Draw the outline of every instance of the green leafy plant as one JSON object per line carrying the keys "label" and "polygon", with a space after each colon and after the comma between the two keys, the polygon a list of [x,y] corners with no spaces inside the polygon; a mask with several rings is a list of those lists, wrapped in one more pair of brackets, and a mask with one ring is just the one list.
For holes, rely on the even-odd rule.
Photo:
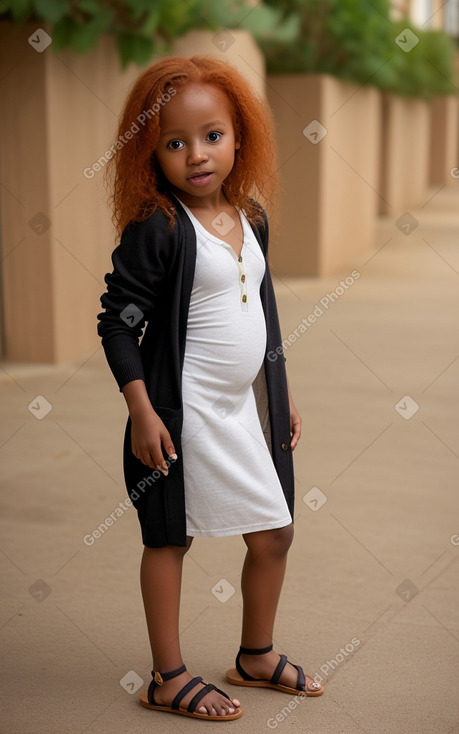
{"label": "green leafy plant", "polygon": [[402,96],[423,98],[428,99],[434,95],[445,95],[454,93],[459,91],[454,84],[454,43],[451,38],[441,31],[427,30],[421,30],[412,25],[409,20],[405,19],[394,24],[393,34],[396,38],[401,34],[403,39],[408,28],[420,41],[407,53],[402,51],[395,54],[390,61],[391,77],[384,88]]}
{"label": "green leafy plant", "polygon": [[247,0],[221,0],[217,3],[213,0],[0,0],[0,19],[11,20],[16,26],[32,20],[49,25],[55,51],[68,47],[78,53],[84,53],[96,46],[101,36],[107,33],[116,36],[122,67],[132,61],[139,64],[145,64],[154,54],[168,50],[174,38],[182,35],[192,28],[208,28],[216,30],[222,27],[234,27],[251,10]]}
{"label": "green leafy plant", "polygon": [[[243,27],[251,31],[265,54],[268,73],[324,73],[362,84],[370,84],[399,95],[429,98],[435,94],[449,94],[457,91],[453,81],[454,43],[444,32],[417,29],[407,20],[393,22],[390,13],[391,0],[268,0],[258,5],[251,0],[0,0],[0,19],[10,20],[18,26],[30,20],[49,26],[55,51],[68,47],[80,54],[95,47],[103,33],[116,36],[122,67],[132,61],[143,65],[156,53],[162,53],[170,49],[173,39],[194,28],[218,29]],[[420,40],[408,53],[395,43],[396,37],[407,28]]]}
{"label": "green leafy plant", "polygon": [[[430,97],[435,94],[447,94],[456,92],[453,81],[453,65],[454,43],[444,32],[417,29],[407,20],[394,22],[390,16],[390,0],[288,0],[264,0],[264,7],[270,14],[258,17],[256,12],[248,16],[244,24],[254,34],[266,57],[268,73],[326,73],[347,80],[363,84],[367,83],[402,96]],[[394,39],[408,27],[420,40],[408,53]]]}

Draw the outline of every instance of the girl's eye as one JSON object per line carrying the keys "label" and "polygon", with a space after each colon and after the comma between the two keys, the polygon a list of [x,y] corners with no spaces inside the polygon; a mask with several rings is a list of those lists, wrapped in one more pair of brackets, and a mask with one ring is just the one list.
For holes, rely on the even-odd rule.
{"label": "girl's eye", "polygon": [[180,150],[183,145],[184,145],[182,141],[175,139],[177,140],[172,140],[167,144],[167,148],[171,149],[172,150]]}
{"label": "girl's eye", "polygon": [[208,133],[207,138],[211,143],[217,142],[221,139],[222,135],[222,133],[215,131],[210,131],[212,132]]}

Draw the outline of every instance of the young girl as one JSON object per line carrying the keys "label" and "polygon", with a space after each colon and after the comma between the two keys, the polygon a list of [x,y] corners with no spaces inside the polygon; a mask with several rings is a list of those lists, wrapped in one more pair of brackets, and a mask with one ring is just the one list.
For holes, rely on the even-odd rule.
{"label": "young girl", "polygon": [[242,717],[241,702],[185,670],[179,643],[179,606],[183,558],[194,537],[242,534],[247,548],[242,574],[243,613],[241,643],[234,668],[226,673],[232,685],[267,687],[293,694],[320,696],[324,688],[272,649],[273,626],[293,532],[293,452],[300,437],[301,421],[288,389],[274,292],[267,262],[268,226],[264,209],[251,198],[255,191],[268,199],[275,185],[273,130],[268,109],[230,64],[204,57],[164,59],[143,73],[127,99],[112,160],[114,217],[122,240],[113,253],[113,272],[106,275],[107,291],[103,295],[98,330],[111,369],[126,400],[129,412],[124,443],[124,474],[129,495],[138,512],[144,547],[141,569],[141,586],[153,659],[152,682],[139,699],[146,708],[222,722]]}

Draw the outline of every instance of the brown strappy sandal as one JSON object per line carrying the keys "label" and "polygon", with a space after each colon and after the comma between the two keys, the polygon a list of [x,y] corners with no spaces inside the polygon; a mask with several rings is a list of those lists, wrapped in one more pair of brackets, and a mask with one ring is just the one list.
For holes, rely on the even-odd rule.
{"label": "brown strappy sandal", "polygon": [[211,691],[215,690],[231,701],[230,697],[225,693],[212,684],[204,684],[204,687],[196,693],[189,703],[187,709],[180,708],[180,701],[196,686],[203,681],[201,676],[195,677],[185,685],[177,694],[170,705],[160,705],[155,702],[154,697],[154,691],[156,687],[161,686],[163,682],[171,679],[186,671],[186,666],[184,665],[176,670],[161,674],[158,672],[152,671],[153,678],[147,691],[143,691],[140,695],[140,703],[145,707],[153,710],[162,711],[205,720],[220,721],[227,721],[240,718],[243,714],[241,707],[234,714],[218,715],[211,715],[196,712],[196,708],[204,696]]}
{"label": "brown strappy sandal", "polygon": [[228,682],[234,685],[242,686],[266,688],[270,688],[291,694],[300,693],[309,697],[316,697],[322,695],[325,690],[321,684],[315,681],[309,676],[305,676],[303,669],[299,666],[291,663],[297,670],[298,674],[297,683],[297,687],[294,688],[280,684],[279,679],[288,661],[286,655],[280,655],[280,659],[271,679],[257,679],[248,674],[242,667],[240,663],[240,658],[241,654],[254,655],[260,655],[268,653],[273,649],[272,643],[270,646],[259,649],[246,648],[241,646],[236,659],[236,668],[227,671],[226,677]]}

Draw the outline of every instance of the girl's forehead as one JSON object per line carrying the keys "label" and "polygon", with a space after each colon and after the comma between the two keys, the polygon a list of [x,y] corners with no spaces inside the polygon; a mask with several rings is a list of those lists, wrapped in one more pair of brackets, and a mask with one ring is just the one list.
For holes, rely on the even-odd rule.
{"label": "girl's forehead", "polygon": [[[213,111],[220,116],[224,115],[227,116],[232,114],[232,106],[228,96],[221,88],[212,84],[191,82],[177,88],[177,93],[169,102],[165,104],[161,112],[161,116],[165,121],[172,116],[185,115],[191,115],[195,116],[206,115]],[[185,117],[181,122],[187,122]]]}

